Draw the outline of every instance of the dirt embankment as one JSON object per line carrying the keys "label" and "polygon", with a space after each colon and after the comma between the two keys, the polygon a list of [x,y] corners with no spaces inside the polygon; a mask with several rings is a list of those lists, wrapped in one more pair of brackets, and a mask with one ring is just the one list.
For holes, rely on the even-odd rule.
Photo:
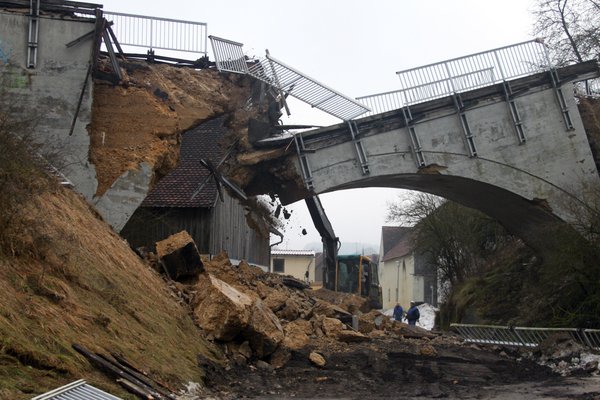
{"label": "dirt embankment", "polygon": [[108,225],[99,219],[85,201],[69,190],[57,189],[56,193],[47,192],[39,196],[33,196],[22,206],[20,215],[13,220],[13,226],[19,229],[11,251],[0,252],[0,290],[2,294],[0,305],[0,399],[29,399],[34,395],[82,378],[117,395],[126,396],[126,392],[94,368],[70,346],[75,342],[93,351],[120,353],[139,367],[179,388],[184,381],[202,381],[203,370],[197,367],[196,355],[202,353],[207,355],[218,354],[219,350],[200,335],[186,308],[179,304],[158,274],[148,267]]}
{"label": "dirt embankment", "polygon": [[[180,134],[204,121],[223,114],[239,115],[242,120],[251,96],[252,82],[246,77],[234,74],[224,75],[209,69],[198,70],[137,62],[123,63],[124,79],[119,85],[99,80],[95,81],[92,122],[90,127],[91,145],[90,160],[96,167],[98,182],[97,195],[102,195],[120,175],[128,170],[137,169],[141,162],[146,162],[153,166],[158,180],[175,166],[178,161]],[[245,127],[244,122],[238,122],[236,126]]]}

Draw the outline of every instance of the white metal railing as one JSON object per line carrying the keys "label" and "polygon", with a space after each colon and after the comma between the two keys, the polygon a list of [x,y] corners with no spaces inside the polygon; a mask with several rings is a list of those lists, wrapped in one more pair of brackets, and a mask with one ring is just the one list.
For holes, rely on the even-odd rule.
{"label": "white metal railing", "polygon": [[104,11],[104,16],[107,20],[113,22],[112,28],[121,45],[128,46],[167,50],[202,54],[207,55],[207,23],[188,21],[114,12]]}
{"label": "white metal railing", "polygon": [[490,325],[456,324],[451,324],[451,329],[455,330],[463,337],[466,342],[482,344],[492,344],[525,347],[537,347],[539,344],[550,336],[559,333],[563,333],[567,334],[574,340],[586,346],[593,348],[600,349],[600,329],[553,328],[519,327],[498,326]]}
{"label": "white metal railing", "polygon": [[345,121],[350,120],[369,111],[368,107],[334,90],[278,60],[267,53],[264,58],[250,62],[246,61],[242,48],[243,44],[225,39],[211,36],[211,43],[217,66],[219,70],[249,75],[270,85],[280,92],[291,95],[310,105]]}
{"label": "white metal railing", "polygon": [[246,57],[243,52],[243,44],[241,43],[225,39],[210,35],[209,37],[215,60],[216,65],[219,71],[223,71],[246,74],[248,73],[248,67]]}
{"label": "white metal railing", "polygon": [[372,110],[371,115],[447,96],[453,93],[459,93],[548,70],[551,66],[545,46],[541,40],[537,39],[483,52],[397,72],[401,87],[399,90],[360,97],[356,99],[370,106]]}

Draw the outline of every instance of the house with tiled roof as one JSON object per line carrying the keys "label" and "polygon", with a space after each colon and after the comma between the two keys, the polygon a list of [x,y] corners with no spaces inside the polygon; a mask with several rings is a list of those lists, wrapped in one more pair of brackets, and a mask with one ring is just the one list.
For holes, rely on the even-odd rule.
{"label": "house with tiled roof", "polygon": [[216,167],[226,153],[222,140],[231,132],[224,126],[226,117],[222,116],[206,122],[182,134],[179,164],[156,184],[122,230],[121,235],[127,239],[132,247],[146,247],[152,250],[156,242],[185,229],[193,238],[201,254],[212,255],[225,250],[231,259],[236,260],[244,259],[250,263],[265,267],[269,266],[269,233],[267,229],[260,232],[254,227],[250,227],[247,221],[248,210],[224,188],[219,192],[215,179],[200,160],[206,160]]}
{"label": "house with tiled roof", "polygon": [[271,257],[270,272],[272,272],[284,275],[288,275],[311,284],[315,282],[315,251],[311,250],[276,249],[275,249],[271,250]]}
{"label": "house with tiled roof", "polygon": [[382,230],[379,259],[380,282],[382,287],[383,308],[393,308],[397,302],[406,309],[412,301],[429,303],[437,306],[437,277],[435,265],[429,261],[426,255],[415,252],[413,241],[414,227],[401,227],[383,226]]}

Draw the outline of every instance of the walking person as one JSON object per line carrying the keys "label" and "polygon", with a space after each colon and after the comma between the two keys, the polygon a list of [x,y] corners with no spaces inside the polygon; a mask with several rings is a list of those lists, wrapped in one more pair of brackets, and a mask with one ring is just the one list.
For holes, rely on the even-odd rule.
{"label": "walking person", "polygon": [[407,321],[410,326],[415,326],[420,317],[420,313],[414,301],[411,301],[409,310],[407,311],[406,316]]}
{"label": "walking person", "polygon": [[399,305],[399,303],[397,303],[393,311],[393,316],[394,320],[398,321],[402,321],[403,316],[404,312],[402,306]]}

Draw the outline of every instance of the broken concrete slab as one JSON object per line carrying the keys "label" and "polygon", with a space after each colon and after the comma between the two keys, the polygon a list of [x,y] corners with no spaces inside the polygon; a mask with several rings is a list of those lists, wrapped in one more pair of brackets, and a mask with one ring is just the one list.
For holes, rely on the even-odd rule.
{"label": "broken concrete slab", "polygon": [[182,231],[165,239],[156,243],[157,255],[170,279],[177,280],[182,280],[192,278],[197,276],[204,271],[204,266],[195,243],[190,235],[186,231]]}

